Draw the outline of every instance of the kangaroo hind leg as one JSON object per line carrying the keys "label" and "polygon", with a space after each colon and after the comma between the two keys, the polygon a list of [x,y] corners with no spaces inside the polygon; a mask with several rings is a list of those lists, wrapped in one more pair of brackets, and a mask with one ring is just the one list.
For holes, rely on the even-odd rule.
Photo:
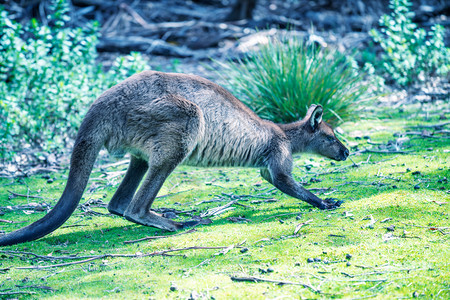
{"label": "kangaroo hind leg", "polygon": [[129,167],[123,180],[119,187],[111,199],[108,205],[108,209],[110,213],[122,216],[129,204],[132,200],[135,193],[144,175],[148,169],[148,162],[141,158],[135,156],[131,156]]}
{"label": "kangaroo hind leg", "polygon": [[197,105],[185,99],[173,95],[154,100],[150,105],[138,109],[129,119],[134,129],[142,133],[138,140],[142,145],[141,149],[147,153],[149,158],[148,164],[149,170],[141,186],[124,212],[125,218],[136,223],[172,231],[195,225],[201,221],[184,223],[172,221],[150,210],[151,206],[164,182],[177,165],[181,163],[192,150],[196,144],[201,133],[203,121],[202,113]]}

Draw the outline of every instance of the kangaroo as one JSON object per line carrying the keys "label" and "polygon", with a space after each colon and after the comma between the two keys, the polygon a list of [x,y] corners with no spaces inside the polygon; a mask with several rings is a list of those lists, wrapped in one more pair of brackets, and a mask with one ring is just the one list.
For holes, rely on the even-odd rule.
{"label": "kangaroo", "polygon": [[[11,245],[35,240],[52,232],[61,226],[76,209],[84,191],[98,153],[104,145],[111,154],[131,153],[131,160],[124,178],[108,205],[109,212],[124,217],[129,221],[166,230],[173,231],[196,225],[202,221],[176,222],[152,211],[151,207],[159,190],[170,173],[180,164],[195,166],[240,166],[260,168],[261,176],[281,191],[321,209],[332,209],[340,206],[342,202],[329,199],[322,200],[301,186],[292,176],[293,161],[292,153],[311,152],[339,161],[345,160],[350,152],[336,137],[331,127],[322,120],[323,108],[319,105],[311,105],[303,119],[290,124],[278,124],[262,119],[225,89],[201,77],[190,75],[147,71],[134,75],[106,91],[92,104],[81,125],[72,151],[69,174],[66,186],[60,199],[53,209],[41,219],[25,227],[0,237],[0,246]],[[142,186],[136,191],[143,178]]]}

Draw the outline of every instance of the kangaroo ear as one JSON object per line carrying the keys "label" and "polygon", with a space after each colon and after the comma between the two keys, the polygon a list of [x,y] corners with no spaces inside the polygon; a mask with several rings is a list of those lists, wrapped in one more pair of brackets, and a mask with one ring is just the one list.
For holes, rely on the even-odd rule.
{"label": "kangaroo ear", "polygon": [[318,125],[321,123],[323,114],[323,110],[322,106],[318,105],[310,105],[312,106],[308,109],[307,116],[309,116],[309,121],[310,125],[313,130],[317,129]]}

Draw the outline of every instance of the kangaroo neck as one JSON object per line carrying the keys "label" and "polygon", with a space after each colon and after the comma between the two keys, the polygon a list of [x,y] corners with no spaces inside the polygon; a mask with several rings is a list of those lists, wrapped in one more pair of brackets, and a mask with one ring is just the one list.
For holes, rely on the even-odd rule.
{"label": "kangaroo neck", "polygon": [[287,138],[291,144],[291,149],[293,153],[304,152],[307,150],[307,145],[310,138],[311,134],[305,127],[305,120],[301,120],[296,122],[285,124],[276,124],[285,134]]}

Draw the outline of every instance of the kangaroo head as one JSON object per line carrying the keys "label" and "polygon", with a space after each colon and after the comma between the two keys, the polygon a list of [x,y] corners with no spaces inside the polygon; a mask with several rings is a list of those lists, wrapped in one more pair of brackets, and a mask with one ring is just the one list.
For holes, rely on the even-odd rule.
{"label": "kangaroo head", "polygon": [[346,160],[349,154],[349,150],[337,139],[331,126],[322,120],[323,110],[322,106],[318,105],[311,105],[305,117],[302,121],[303,125],[303,129],[307,132],[306,144],[304,149],[308,152],[312,152],[332,159],[340,161]]}

